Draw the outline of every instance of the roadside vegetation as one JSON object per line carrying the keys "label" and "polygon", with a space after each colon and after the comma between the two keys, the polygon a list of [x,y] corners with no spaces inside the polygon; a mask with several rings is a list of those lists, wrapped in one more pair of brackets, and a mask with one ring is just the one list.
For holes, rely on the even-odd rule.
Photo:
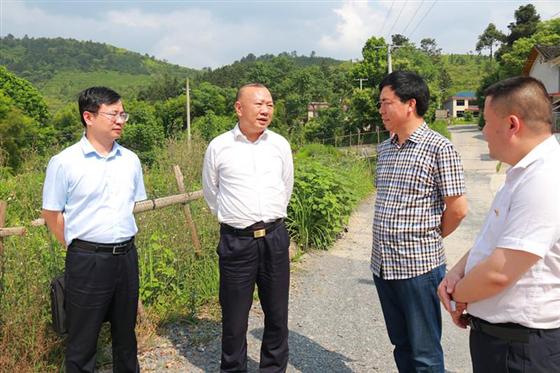
{"label": "roadside vegetation", "polygon": [[[42,182],[48,159],[66,146],[78,140],[83,132],[75,104],[77,92],[89,86],[106,84],[122,93],[126,110],[132,114],[121,143],[135,151],[141,158],[149,198],[156,198],[178,193],[172,166],[177,163],[184,173],[186,191],[200,190],[202,157],[208,141],[234,125],[233,105],[237,87],[248,82],[257,81],[268,85],[275,99],[275,117],[271,128],[288,138],[294,151],[295,185],[287,222],[290,233],[300,252],[313,249],[328,249],[344,230],[351,212],[360,200],[372,192],[375,159],[366,160],[319,143],[328,139],[383,129],[377,107],[377,85],[387,71],[387,43],[399,45],[393,55],[393,69],[413,70],[425,77],[433,95],[426,119],[431,128],[449,137],[446,121],[434,121],[435,110],[454,90],[477,89],[480,101],[482,89],[499,79],[519,74],[524,61],[535,42],[553,46],[560,43],[560,18],[541,22],[531,5],[519,7],[509,28],[511,33],[502,36],[490,27],[481,34],[479,52],[489,49],[489,55],[443,55],[434,38],[423,39],[418,46],[402,35],[393,35],[391,41],[373,36],[364,44],[361,62],[351,63],[312,55],[302,56],[295,52],[258,56],[250,55],[219,69],[198,71],[158,61],[154,58],[103,44],[64,39],[27,38],[19,39],[9,35],[0,39],[0,199],[8,202],[6,226],[25,226],[40,215]],[[216,252],[218,225],[201,199],[190,204],[202,246],[201,256],[195,256],[180,205],[137,215],[141,287],[140,293],[145,312],[138,329],[141,345],[162,326],[177,320],[198,321],[202,312],[217,310],[218,273]],[[50,331],[49,280],[64,269],[65,251],[43,227],[29,227],[26,236],[5,238],[0,263],[0,372],[62,372],[63,340]],[[190,148],[186,141],[185,77],[191,78],[190,104],[193,139]],[[321,103],[323,108],[309,116],[308,103]],[[104,332],[99,346],[107,346],[109,336]],[[355,80],[368,78],[360,89]],[[108,361],[102,352],[100,360]]]}

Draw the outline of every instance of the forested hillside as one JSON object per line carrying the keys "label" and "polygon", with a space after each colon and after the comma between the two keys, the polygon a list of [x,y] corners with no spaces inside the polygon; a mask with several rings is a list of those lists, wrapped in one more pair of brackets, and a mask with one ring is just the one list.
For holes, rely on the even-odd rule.
{"label": "forested hillside", "polygon": [[97,85],[106,85],[111,86],[126,97],[134,97],[137,90],[147,85],[156,76],[165,76],[178,77],[194,76],[199,72],[195,70],[161,61],[152,56],[144,55],[101,43],[60,38],[32,38],[26,37],[19,39],[9,34],[0,39],[0,64],[20,77],[27,79],[44,93],[47,102],[52,109],[58,109],[68,102],[75,100],[76,93],[88,86]]}
{"label": "forested hillside", "polygon": [[448,75],[451,83],[448,89],[448,93],[452,95],[460,91],[476,91],[480,85],[481,82],[484,75],[494,70],[497,63],[493,59],[486,56],[463,54],[451,54],[449,55],[442,55],[442,63]]}

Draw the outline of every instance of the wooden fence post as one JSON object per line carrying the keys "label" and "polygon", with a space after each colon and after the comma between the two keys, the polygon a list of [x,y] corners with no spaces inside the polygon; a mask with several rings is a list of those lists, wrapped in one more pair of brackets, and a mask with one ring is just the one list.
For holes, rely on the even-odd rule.
{"label": "wooden fence post", "polygon": [[[183,209],[186,221],[191,234],[191,238],[195,249],[195,253],[198,257],[201,255],[201,247],[196,227],[192,218],[191,212],[188,203],[183,203]],[[185,193],[184,178],[180,169],[179,165],[174,165],[173,168],[178,188],[180,193]]]}
{"label": "wooden fence post", "polygon": [[[0,200],[0,228],[3,228],[5,223],[7,206],[7,202],[2,200]],[[3,244],[3,238],[4,237],[0,236],[0,261],[3,261],[3,253],[4,249]]]}
{"label": "wooden fence post", "polygon": [[[3,299],[4,289],[4,256],[3,258],[4,253],[3,238],[4,237],[0,236],[0,303]],[[7,206],[7,202],[0,199],[0,228],[4,227],[5,223]]]}

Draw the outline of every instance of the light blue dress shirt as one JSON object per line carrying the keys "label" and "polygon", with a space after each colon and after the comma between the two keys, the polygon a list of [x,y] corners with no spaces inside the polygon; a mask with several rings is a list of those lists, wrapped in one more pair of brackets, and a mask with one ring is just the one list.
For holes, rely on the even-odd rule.
{"label": "light blue dress shirt", "polygon": [[105,156],[100,155],[84,135],[80,141],[51,158],[47,168],[43,191],[43,209],[63,212],[65,226],[64,230],[65,240],[68,246],[75,238],[100,243],[116,243],[128,240],[136,234],[137,228],[133,214],[134,202],[146,199],[141,165],[137,155],[115,142],[110,153]]}

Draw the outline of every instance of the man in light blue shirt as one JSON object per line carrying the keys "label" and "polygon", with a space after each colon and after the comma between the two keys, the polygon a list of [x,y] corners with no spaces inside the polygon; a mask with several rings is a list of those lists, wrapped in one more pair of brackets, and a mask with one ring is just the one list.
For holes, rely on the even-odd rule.
{"label": "man in light blue shirt", "polygon": [[138,260],[134,239],[137,229],[133,214],[134,203],[146,198],[140,161],[134,153],[115,142],[120,136],[128,118],[118,93],[104,87],[94,87],[84,90],[79,97],[79,109],[82,123],[85,128],[85,136],[78,142],[51,158],[47,169],[43,192],[43,216],[49,229],[67,249],[65,270],[67,327],[66,372],[94,372],[96,360],[96,347],[101,324],[105,321],[110,321],[113,346],[113,370],[120,372],[139,372],[135,331],[138,300]]}

